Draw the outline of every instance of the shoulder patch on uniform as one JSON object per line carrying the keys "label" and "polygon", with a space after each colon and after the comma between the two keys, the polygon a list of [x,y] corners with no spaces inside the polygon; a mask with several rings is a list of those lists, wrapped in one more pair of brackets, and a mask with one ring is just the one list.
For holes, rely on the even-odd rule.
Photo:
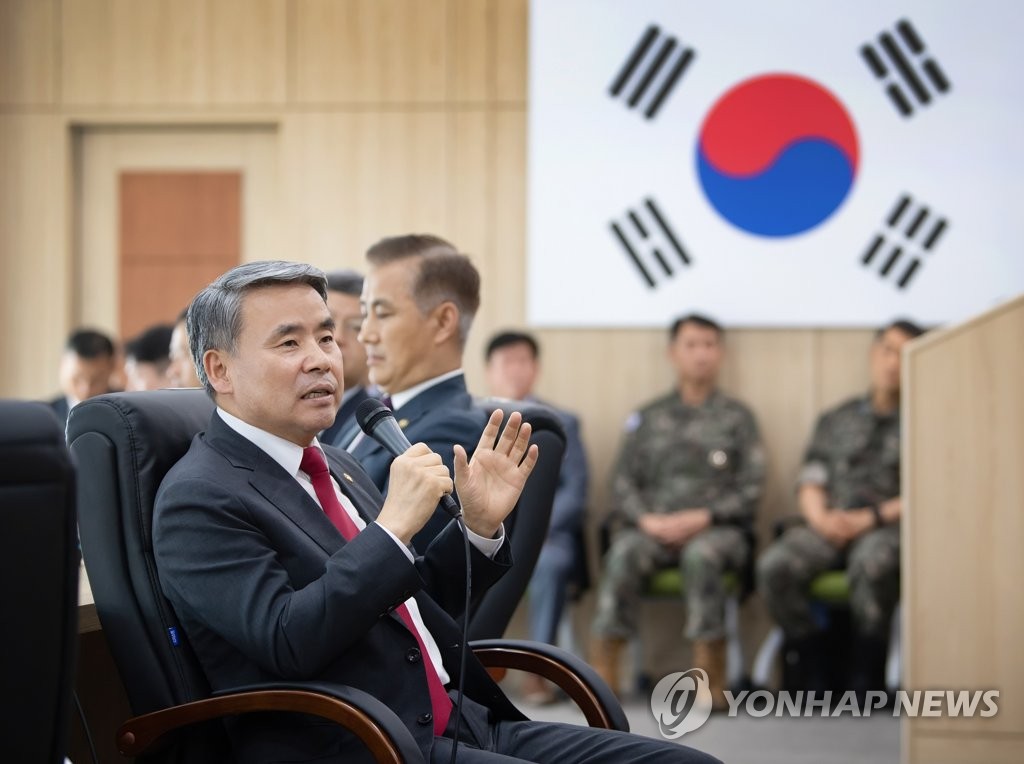
{"label": "shoulder patch on uniform", "polygon": [[642,421],[642,417],[640,413],[634,410],[627,418],[624,425],[625,432],[630,433],[634,432],[640,425]]}

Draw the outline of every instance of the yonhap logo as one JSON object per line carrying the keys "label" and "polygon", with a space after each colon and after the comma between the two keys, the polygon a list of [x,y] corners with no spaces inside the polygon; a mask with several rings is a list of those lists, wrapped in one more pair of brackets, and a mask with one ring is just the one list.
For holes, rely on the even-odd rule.
{"label": "yonhap logo", "polygon": [[651,711],[658,723],[660,733],[667,739],[674,739],[699,728],[708,720],[712,709],[712,702],[707,674],[703,669],[693,668],[683,672],[674,672],[662,678],[655,687],[651,696]]}

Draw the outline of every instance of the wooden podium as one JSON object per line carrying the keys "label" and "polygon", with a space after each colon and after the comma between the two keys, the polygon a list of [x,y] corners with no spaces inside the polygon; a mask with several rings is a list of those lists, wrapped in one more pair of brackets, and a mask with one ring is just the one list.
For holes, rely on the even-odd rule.
{"label": "wooden podium", "polygon": [[906,764],[979,762],[1016,764],[1024,760],[1024,295],[959,326],[931,333],[908,345],[903,360],[903,464],[902,581],[904,668],[902,687],[907,690],[999,690],[998,713],[992,717],[903,718],[902,761]]}

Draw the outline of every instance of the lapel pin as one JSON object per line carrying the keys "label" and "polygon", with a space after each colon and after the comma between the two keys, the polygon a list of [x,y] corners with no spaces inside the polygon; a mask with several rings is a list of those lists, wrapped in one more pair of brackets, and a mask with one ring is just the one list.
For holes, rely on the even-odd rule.
{"label": "lapel pin", "polygon": [[405,429],[409,424],[409,420],[407,418],[403,418],[399,420],[398,421],[399,426],[401,429]]}
{"label": "lapel pin", "polygon": [[354,480],[350,474],[343,472],[342,475],[348,482],[353,483],[354,483]]}

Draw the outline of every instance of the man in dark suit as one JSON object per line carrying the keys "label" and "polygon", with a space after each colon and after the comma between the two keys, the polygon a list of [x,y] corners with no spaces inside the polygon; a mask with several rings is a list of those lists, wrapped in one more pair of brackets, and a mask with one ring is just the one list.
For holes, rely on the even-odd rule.
{"label": "man in dark suit", "polygon": [[[168,474],[157,495],[153,539],[159,578],[214,690],[265,680],[311,679],[348,684],[371,693],[394,710],[411,731],[429,761],[446,760],[456,719],[446,687],[458,682],[459,627],[465,578],[458,529],[451,523],[421,557],[414,557],[407,544],[454,485],[439,457],[419,442],[392,464],[389,497],[384,501],[353,458],[317,442],[316,434],[331,425],[342,391],[342,362],[325,296],[325,281],[320,270],[295,263],[268,262],[239,265],[197,295],[187,314],[190,345],[202,382],[218,405],[208,430],[196,437],[188,453]],[[460,762],[507,761],[494,753],[528,761],[710,760],[690,749],[620,733],[524,720],[474,658],[467,659]],[[489,419],[471,462],[462,447],[455,447],[456,480],[473,549],[472,590],[482,592],[511,564],[502,526],[537,459],[536,446],[528,447],[529,427],[514,413],[497,444],[500,413]],[[227,727],[239,761],[364,761],[368,752],[338,728],[299,714],[259,714],[233,719]]]}
{"label": "man in dark suit", "polygon": [[[383,239],[366,251],[369,269],[365,279],[362,298],[363,322],[359,338],[366,350],[371,381],[384,393],[399,423],[412,443],[420,440],[441,456],[446,466],[452,468],[455,443],[472,452],[486,420],[482,410],[476,409],[468,392],[462,368],[462,356],[469,329],[480,302],[480,277],[470,260],[447,241],[433,235],[408,235]],[[346,447],[360,462],[380,490],[387,493],[391,455],[373,440],[360,436]],[[414,546],[422,551],[445,526],[448,518],[439,510],[414,539]]]}
{"label": "man in dark suit", "polygon": [[344,370],[344,390],[342,401],[333,424],[319,435],[320,442],[344,448],[359,431],[355,418],[357,407],[370,396],[366,353],[358,338],[362,322],[360,300],[364,280],[361,274],[350,269],[327,272],[327,304],[336,325],[335,336],[342,353]]}
{"label": "man in dark suit", "polygon": [[61,359],[59,371],[61,394],[48,402],[65,428],[70,409],[82,400],[112,391],[111,379],[115,369],[115,350],[112,340],[104,333],[91,329],[77,329],[68,336]]}
{"label": "man in dark suit", "polygon": [[[558,413],[566,434],[566,448],[561,467],[547,535],[529,584],[530,639],[554,644],[571,580],[586,566],[582,555],[582,527],[587,504],[588,468],[578,418],[570,412],[544,403]],[[534,335],[519,331],[502,331],[492,337],[485,350],[486,376],[489,395],[501,398],[541,402],[533,394],[540,372],[540,348]],[[556,696],[539,676],[528,674],[523,677],[523,696],[532,702],[543,703],[555,700]]]}

